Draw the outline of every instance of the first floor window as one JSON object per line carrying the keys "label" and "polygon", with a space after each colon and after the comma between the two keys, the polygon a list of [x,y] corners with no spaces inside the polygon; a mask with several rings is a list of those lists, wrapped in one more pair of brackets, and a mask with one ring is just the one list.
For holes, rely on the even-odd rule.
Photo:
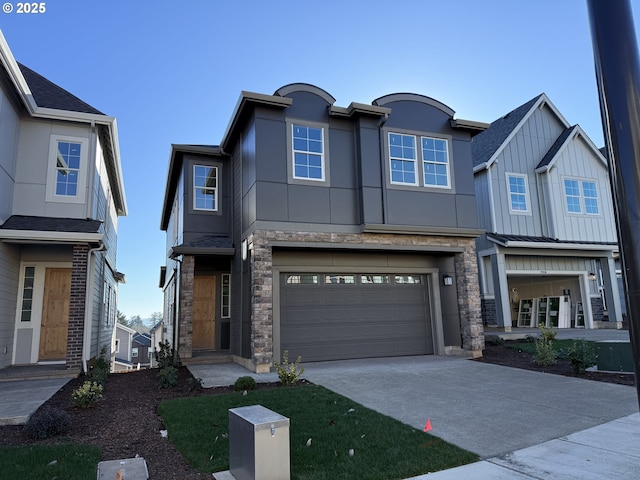
{"label": "first floor window", "polygon": [[35,267],[31,266],[25,267],[24,274],[24,282],[22,295],[21,322],[27,322],[31,321],[32,306],[35,276]]}
{"label": "first floor window", "polygon": [[132,349],[132,358],[137,358],[138,356],[138,349],[139,348],[135,347],[133,348]]}
{"label": "first floor window", "polygon": [[222,295],[221,318],[230,318],[230,274],[222,274]]}
{"label": "first floor window", "polygon": [[217,167],[201,165],[194,165],[193,184],[194,209],[201,210],[217,211]]}
{"label": "first floor window", "polygon": [[510,210],[513,212],[528,212],[527,176],[523,175],[508,175],[508,189]]}
{"label": "first floor window", "polygon": [[119,353],[120,351],[120,341],[121,340],[117,339],[115,341],[115,353]]}

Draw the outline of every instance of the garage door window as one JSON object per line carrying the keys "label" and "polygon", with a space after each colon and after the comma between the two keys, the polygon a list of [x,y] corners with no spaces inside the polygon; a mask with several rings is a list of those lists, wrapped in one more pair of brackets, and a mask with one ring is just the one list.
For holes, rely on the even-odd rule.
{"label": "garage door window", "polygon": [[286,274],[286,284],[318,284],[318,275],[300,274]]}
{"label": "garage door window", "polygon": [[418,275],[395,275],[395,283],[398,284],[422,284],[422,277]]}
{"label": "garage door window", "polygon": [[325,275],[325,284],[355,284],[355,275],[337,274],[333,274],[329,275]]}
{"label": "garage door window", "polygon": [[361,284],[389,284],[389,275],[371,274],[366,275],[361,275]]}

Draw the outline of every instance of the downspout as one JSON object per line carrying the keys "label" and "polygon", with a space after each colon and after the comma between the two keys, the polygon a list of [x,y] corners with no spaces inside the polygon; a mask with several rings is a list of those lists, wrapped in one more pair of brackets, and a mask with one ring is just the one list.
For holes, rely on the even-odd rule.
{"label": "downspout", "polygon": [[84,331],[83,347],[82,360],[83,370],[86,374],[88,371],[87,364],[90,354],[90,347],[92,324],[92,318],[90,315],[93,305],[93,296],[89,293],[92,291],[94,282],[93,261],[92,263],[93,254],[98,251],[104,251],[106,248],[104,243],[100,242],[100,246],[89,249],[87,256],[87,275],[85,296]]}
{"label": "downspout", "polygon": [[[382,217],[382,224],[385,225],[388,217],[387,208],[387,159],[385,149],[385,139],[384,132],[381,130],[383,126],[388,120],[389,114],[385,113],[378,122],[378,126],[380,138],[380,152],[382,164],[381,167],[381,183]],[[360,164],[362,164],[362,159],[360,159]],[[389,171],[389,179],[390,177],[390,169]]]}

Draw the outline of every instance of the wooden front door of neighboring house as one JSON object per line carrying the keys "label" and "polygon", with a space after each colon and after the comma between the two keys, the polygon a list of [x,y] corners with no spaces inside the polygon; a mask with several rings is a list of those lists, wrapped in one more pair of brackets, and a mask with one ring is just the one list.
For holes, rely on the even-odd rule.
{"label": "wooden front door of neighboring house", "polygon": [[66,359],[68,326],[69,318],[71,282],[71,268],[46,268],[45,273],[44,292],[39,351],[39,360],[62,360]]}
{"label": "wooden front door of neighboring house", "polygon": [[216,276],[194,276],[193,299],[192,345],[192,349],[215,349],[215,319],[216,297]]}

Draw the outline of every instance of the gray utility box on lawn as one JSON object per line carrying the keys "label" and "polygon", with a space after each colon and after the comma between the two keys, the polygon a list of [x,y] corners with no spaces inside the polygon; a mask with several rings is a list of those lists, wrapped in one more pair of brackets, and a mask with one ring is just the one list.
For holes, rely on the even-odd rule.
{"label": "gray utility box on lawn", "polygon": [[230,450],[229,455],[230,473],[238,480],[290,480],[290,474],[289,419],[260,405],[251,406],[229,409],[229,434]]}

